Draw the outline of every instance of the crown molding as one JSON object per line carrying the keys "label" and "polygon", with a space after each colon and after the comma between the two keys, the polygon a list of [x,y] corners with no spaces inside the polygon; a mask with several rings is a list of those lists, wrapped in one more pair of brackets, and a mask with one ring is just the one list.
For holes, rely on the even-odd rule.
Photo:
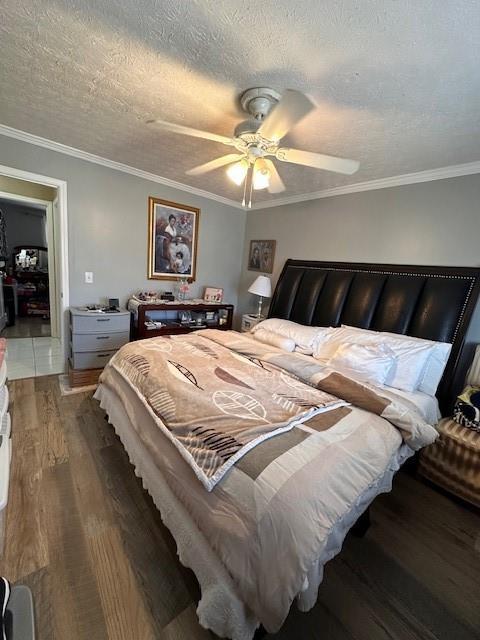
{"label": "crown molding", "polygon": [[234,208],[244,209],[241,203],[219,195],[188,185],[109,159],[72,147],[20,130],[1,124],[0,125],[0,135],[9,137],[83,160],[97,164],[132,175],[195,195],[213,200]]}
{"label": "crown molding", "polygon": [[252,205],[252,210],[258,210],[306,201],[325,198],[354,193],[400,186],[424,182],[427,182],[463,176],[476,174],[480,173],[480,161],[477,161],[468,163],[411,173],[342,186],[322,190],[315,192],[290,196],[275,199],[263,202],[259,202]]}
{"label": "crown molding", "polygon": [[216,201],[225,205],[243,210],[259,210],[306,201],[386,188],[476,174],[480,173],[480,161],[473,162],[400,175],[320,190],[315,192],[283,197],[254,203],[251,209],[244,208],[241,203],[217,194],[188,185],[118,162],[20,130],[0,124],[0,134],[12,138],[80,159],[100,165],[195,195]]}

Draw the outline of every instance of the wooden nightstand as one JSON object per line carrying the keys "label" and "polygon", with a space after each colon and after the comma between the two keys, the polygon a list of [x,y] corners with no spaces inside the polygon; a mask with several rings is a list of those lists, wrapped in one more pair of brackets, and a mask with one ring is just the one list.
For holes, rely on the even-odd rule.
{"label": "wooden nightstand", "polygon": [[265,317],[252,314],[243,314],[242,317],[241,332],[249,332],[256,325],[261,321],[265,320]]}

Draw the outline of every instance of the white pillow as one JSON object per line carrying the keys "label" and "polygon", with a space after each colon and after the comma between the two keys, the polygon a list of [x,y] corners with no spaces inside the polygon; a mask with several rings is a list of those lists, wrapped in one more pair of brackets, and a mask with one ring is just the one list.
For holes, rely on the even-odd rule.
{"label": "white pillow", "polygon": [[[434,396],[447,362],[451,349],[451,344],[433,341],[406,335],[388,332],[378,332],[342,325],[342,328],[363,336],[375,334],[377,340],[382,340],[393,349],[397,356],[402,358],[398,365],[397,375],[387,380],[386,385],[407,391],[419,391]],[[415,385],[412,389],[413,377],[417,375],[419,365],[423,360],[426,352],[427,355]],[[414,362],[417,356],[419,360]],[[411,375],[412,380],[408,380]]]}
{"label": "white pillow", "polygon": [[321,338],[324,333],[329,331],[329,328],[317,327],[312,327],[303,325],[287,320],[275,318],[270,318],[259,323],[252,328],[252,333],[256,334],[259,330],[264,329],[287,338],[294,340],[296,346],[296,350],[308,355],[312,355],[316,342]]}
{"label": "white pillow", "polygon": [[316,341],[313,354],[314,358],[327,362],[336,352],[341,345],[346,343],[365,344],[370,344],[375,341],[376,332],[358,329],[350,327],[342,326],[343,327],[331,328],[328,333],[323,336],[323,338]]}
{"label": "white pillow", "polygon": [[332,330],[327,339],[322,342],[317,343],[313,357],[323,360],[331,358],[340,345],[347,342],[358,344],[384,344],[391,348],[397,359],[394,367],[384,383],[389,386],[407,391],[413,391],[417,389],[428,359],[436,343],[417,339],[397,334],[382,333],[353,327],[343,326]]}
{"label": "white pillow", "polygon": [[396,357],[393,351],[387,346],[383,344],[367,344],[345,343],[340,346],[332,357],[328,361],[326,365],[359,380],[375,385],[384,385],[387,378],[396,364]]}
{"label": "white pillow", "polygon": [[435,396],[439,383],[442,377],[451,352],[452,347],[451,343],[438,342],[409,336],[405,336],[401,334],[394,334],[383,331],[383,335],[407,339],[418,343],[432,346],[432,349],[422,372],[418,383],[417,390],[432,396]]}
{"label": "white pillow", "polygon": [[392,349],[396,356],[396,366],[387,378],[385,382],[386,385],[407,391],[417,391],[420,380],[428,359],[433,349],[433,345],[425,345],[404,339],[387,337],[383,334],[380,334],[378,339]]}
{"label": "white pillow", "polygon": [[288,352],[293,352],[295,349],[295,342],[293,339],[285,337],[267,330],[265,329],[260,329],[253,334],[254,338],[259,341],[266,344],[272,345],[281,349]]}

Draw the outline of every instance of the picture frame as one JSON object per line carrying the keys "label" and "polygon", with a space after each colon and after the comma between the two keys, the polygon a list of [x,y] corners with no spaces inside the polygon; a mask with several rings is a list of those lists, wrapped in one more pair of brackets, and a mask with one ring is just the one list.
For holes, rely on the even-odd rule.
{"label": "picture frame", "polygon": [[269,274],[273,273],[274,257],[275,259],[276,241],[274,240],[251,240],[249,249],[247,270],[256,271]]}
{"label": "picture frame", "polygon": [[147,275],[148,279],[159,280],[172,280],[187,279],[189,283],[195,281],[200,208],[198,208],[169,201],[149,196],[148,203],[148,252]]}
{"label": "picture frame", "polygon": [[214,287],[205,287],[204,300],[206,302],[219,302],[219,303],[223,302],[223,289]]}

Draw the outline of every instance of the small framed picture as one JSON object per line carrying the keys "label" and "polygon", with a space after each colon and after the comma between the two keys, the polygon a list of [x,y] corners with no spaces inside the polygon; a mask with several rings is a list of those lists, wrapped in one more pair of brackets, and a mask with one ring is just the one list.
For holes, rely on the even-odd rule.
{"label": "small framed picture", "polygon": [[250,249],[248,259],[248,270],[257,271],[270,274],[273,272],[273,268],[276,244],[276,240],[251,240],[250,245]]}
{"label": "small framed picture", "polygon": [[204,300],[206,302],[217,302],[219,303],[223,301],[223,288],[205,287]]}

